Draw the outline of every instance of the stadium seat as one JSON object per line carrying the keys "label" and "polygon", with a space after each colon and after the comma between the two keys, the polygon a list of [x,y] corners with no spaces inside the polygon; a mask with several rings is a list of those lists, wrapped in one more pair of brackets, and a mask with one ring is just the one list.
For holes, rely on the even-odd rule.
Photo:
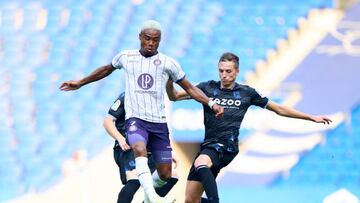
{"label": "stadium seat", "polygon": [[[68,0],[64,1],[40,1],[34,2],[0,1],[1,18],[0,31],[0,86],[5,88],[0,90],[0,122],[6,125],[0,125],[0,163],[15,169],[11,171],[5,168],[0,174],[0,201],[12,198],[23,193],[45,189],[58,181],[61,177],[61,163],[82,146],[91,157],[113,142],[103,131],[101,124],[108,108],[124,88],[124,81],[119,80],[123,75],[117,71],[104,81],[88,85],[77,92],[61,92],[57,89],[61,82],[88,74],[101,65],[108,64],[116,53],[120,50],[139,47],[138,33],[140,24],[145,20],[150,18],[158,20],[162,23],[163,33],[160,50],[178,60],[186,73],[189,80],[193,82],[218,78],[216,68],[219,56],[226,51],[232,51],[240,56],[241,75],[239,81],[244,81],[245,73],[254,70],[256,61],[265,59],[267,51],[275,48],[278,39],[286,39],[288,30],[298,27],[298,17],[306,17],[311,8],[322,8],[331,6],[327,0],[285,1],[286,0],[265,2],[247,0],[237,2],[229,0],[215,1],[172,0],[167,2],[150,0],[141,2],[127,1],[119,3],[114,0],[89,0],[83,1]],[[357,124],[360,120],[360,108],[356,108],[352,117],[354,124],[350,133],[343,129],[336,129],[333,134],[348,134],[351,141],[347,142],[330,135],[328,145],[315,151],[314,159],[304,154],[304,163],[299,164],[300,169],[295,168],[288,181],[294,183],[299,180],[306,184],[324,178],[328,180],[351,185],[359,166],[347,165],[353,172],[341,168],[340,182],[330,174],[305,174],[301,168],[317,167],[325,171],[316,160],[329,156],[327,146],[338,147],[336,162],[325,163],[331,165],[338,165],[340,159],[354,159],[360,155],[358,150],[350,147],[360,147],[360,139],[355,136],[360,130]],[[241,131],[244,136],[251,132]]]}

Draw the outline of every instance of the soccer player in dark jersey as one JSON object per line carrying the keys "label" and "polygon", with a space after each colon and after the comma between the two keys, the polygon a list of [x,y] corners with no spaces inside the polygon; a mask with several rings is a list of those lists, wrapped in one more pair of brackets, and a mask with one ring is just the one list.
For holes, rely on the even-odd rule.
{"label": "soccer player in dark jersey", "polygon": [[[216,81],[212,80],[200,83],[196,86],[203,91],[207,96],[225,109],[223,119],[216,119],[211,109],[203,104],[205,132],[205,137],[203,142],[200,147],[200,151],[194,161],[189,173],[186,189],[185,203],[212,202],[219,202],[218,192],[215,179],[221,169],[228,165],[235,157],[239,153],[238,142],[238,138],[240,126],[247,110],[252,104],[270,110],[281,116],[307,120],[319,123],[329,124],[331,120],[324,116],[313,116],[279,104],[271,101],[267,98],[262,96],[253,88],[235,82],[239,71],[239,57],[232,53],[224,53],[219,60],[218,67],[220,81]],[[171,80],[167,85],[167,90],[170,100],[174,101],[186,99],[190,99],[190,96],[184,91],[177,91],[173,86]],[[204,190],[208,199],[200,198]]]}
{"label": "soccer player in dark jersey", "polygon": [[[126,134],[125,129],[125,116],[124,101],[125,95],[123,92],[113,104],[109,110],[108,115],[104,120],[104,127],[110,136],[111,136],[115,139],[114,152],[114,159],[119,168],[120,175],[121,181],[124,186],[119,193],[117,203],[131,203],[134,195],[139,188],[140,187],[140,183],[137,177],[135,169],[135,158],[133,152],[130,147],[128,143]],[[155,188],[156,191],[159,196],[164,197],[172,188],[176,184],[178,180],[176,173],[173,169],[173,176],[164,186]],[[151,173],[157,173],[155,163],[152,156],[150,152],[148,152],[148,163]]]}

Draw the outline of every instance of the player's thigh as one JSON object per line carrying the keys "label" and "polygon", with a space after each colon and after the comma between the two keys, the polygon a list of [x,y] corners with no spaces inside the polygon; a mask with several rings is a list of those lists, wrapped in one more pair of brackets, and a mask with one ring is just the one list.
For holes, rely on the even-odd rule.
{"label": "player's thigh", "polygon": [[141,156],[146,156],[146,146],[148,142],[148,138],[149,134],[144,125],[144,121],[141,120],[136,118],[129,118],[126,122],[125,126],[128,139],[130,145],[133,150],[136,157]]}
{"label": "player's thigh", "polygon": [[195,168],[202,165],[208,165],[206,166],[211,167],[215,164],[216,166],[220,160],[219,159],[219,153],[215,150],[211,148],[206,148],[202,150],[201,151],[195,160],[194,163]]}
{"label": "player's thigh", "polygon": [[210,157],[206,154],[201,154],[195,159],[194,164],[195,168],[196,168],[200,166],[205,165],[209,167],[213,166],[212,165],[212,162]]}
{"label": "player's thigh", "polygon": [[126,174],[126,179],[127,181],[132,180],[138,179],[137,174],[135,169],[133,170],[129,170],[125,172]]}
{"label": "player's thigh", "polygon": [[197,181],[188,180],[186,185],[185,200],[186,203],[199,203],[201,198],[201,196],[204,190],[202,185],[201,182]]}
{"label": "player's thigh", "polygon": [[[153,151],[161,151],[159,152],[166,151],[172,151],[171,145],[170,144],[169,131],[166,123],[152,123],[150,126],[150,123],[147,127],[149,128],[147,128],[149,132],[149,137],[147,147]],[[155,154],[154,154],[155,156],[157,155]],[[170,161],[172,160],[167,160]]]}

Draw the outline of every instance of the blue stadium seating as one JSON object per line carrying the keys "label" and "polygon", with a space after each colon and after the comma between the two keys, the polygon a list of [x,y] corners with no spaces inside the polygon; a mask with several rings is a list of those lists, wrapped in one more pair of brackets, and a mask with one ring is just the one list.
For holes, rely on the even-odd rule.
{"label": "blue stadium seating", "polygon": [[[267,2],[246,0],[237,2],[226,0],[219,1],[211,0],[185,1],[173,0],[162,3],[155,1],[146,1],[138,6],[129,1],[119,3],[114,0],[98,1],[94,0],[78,1],[74,0],[56,1],[17,1],[0,1],[1,18],[0,33],[0,54],[0,84],[9,88],[7,93],[0,92],[0,166],[0,201],[13,198],[30,191],[40,191],[52,185],[61,178],[61,164],[81,147],[85,148],[90,158],[111,142],[102,129],[101,123],[109,105],[124,88],[120,73],[114,74],[104,81],[84,87],[78,92],[59,92],[59,83],[65,80],[77,78],[92,71],[96,67],[108,63],[117,51],[127,48],[137,48],[139,43],[137,36],[140,23],[146,19],[151,18],[159,20],[164,28],[161,50],[177,59],[182,65],[190,81],[196,82],[205,78],[217,78],[216,69],[217,59],[223,51],[234,51],[241,56],[241,67],[243,72],[254,70],[255,62],[260,59],[264,59],[267,50],[276,48],[276,41],[281,38],[286,38],[288,29],[297,27],[298,17],[305,17],[311,8],[331,7],[328,0],[284,1],[271,1]],[[342,171],[339,176],[330,177],[325,173],[326,166],[315,165],[325,171],[321,174],[302,174],[303,169],[293,169],[300,172],[294,179],[305,177],[310,181],[317,181],[323,176],[334,182],[341,178],[338,184],[350,184],[360,167],[349,162],[345,167],[339,167]],[[342,155],[337,161],[343,158],[352,159],[360,155],[358,151],[350,151],[359,145],[359,140],[343,143],[342,139],[337,140],[335,135],[328,140],[333,145],[345,145],[350,148],[338,153]],[[45,25],[41,29],[39,14],[46,11]],[[325,150],[318,149],[318,158],[326,157]],[[17,15],[18,11],[23,11],[22,22]],[[343,168],[348,166],[354,170],[350,173]],[[338,132],[353,138],[355,134],[350,135],[346,132]],[[354,118],[358,124],[360,117],[357,113]],[[359,127],[352,126],[353,130],[359,133]],[[302,165],[306,167],[306,156]]]}

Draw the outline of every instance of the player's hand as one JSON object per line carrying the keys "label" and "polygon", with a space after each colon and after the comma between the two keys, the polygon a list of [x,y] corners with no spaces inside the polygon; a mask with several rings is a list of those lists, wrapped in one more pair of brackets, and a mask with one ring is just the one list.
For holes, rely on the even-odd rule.
{"label": "player's hand", "polygon": [[131,148],[127,143],[125,138],[122,138],[118,140],[120,146],[123,151],[127,151],[131,149]]}
{"label": "player's hand", "polygon": [[329,124],[333,121],[332,120],[324,116],[314,116],[313,115],[312,120],[317,123]]}
{"label": "player's hand", "polygon": [[221,118],[223,116],[224,112],[224,108],[221,106],[217,104],[214,104],[212,108],[212,109],[216,114],[215,113],[216,118]]}
{"label": "player's hand", "polygon": [[71,81],[67,81],[62,84],[59,89],[63,91],[67,91],[76,90],[80,88],[81,86],[80,82],[79,81],[69,80]]}

